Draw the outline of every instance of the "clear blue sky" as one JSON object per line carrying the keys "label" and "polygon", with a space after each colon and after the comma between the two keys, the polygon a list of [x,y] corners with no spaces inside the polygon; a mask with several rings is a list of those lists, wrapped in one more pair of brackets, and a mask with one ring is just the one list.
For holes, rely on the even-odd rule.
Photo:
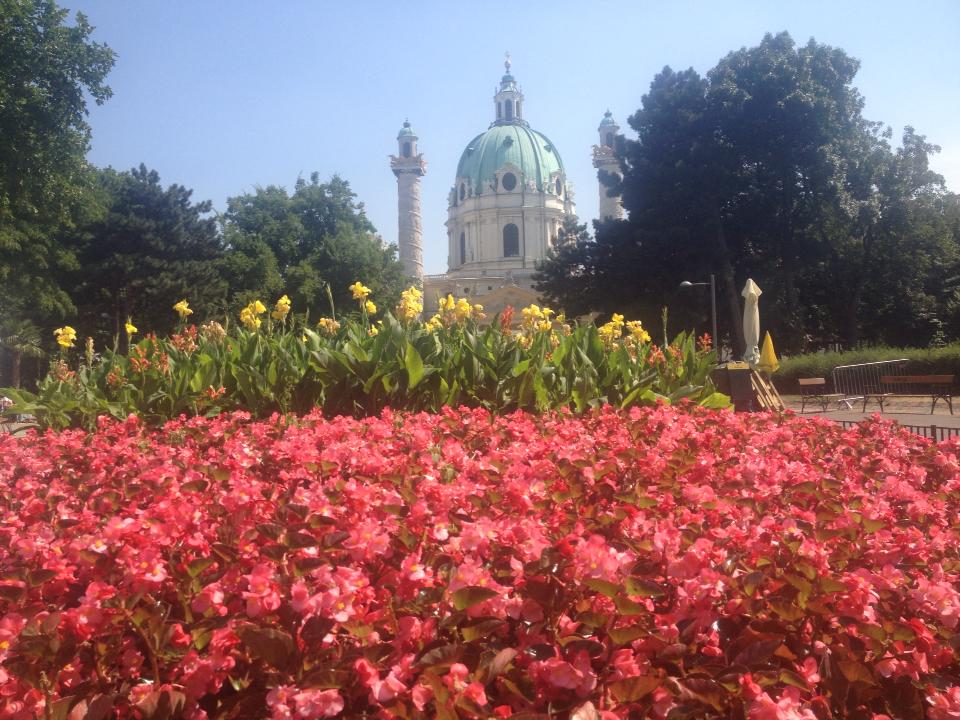
{"label": "clear blue sky", "polygon": [[308,2],[61,0],[66,8],[83,11],[96,28],[95,37],[117,51],[117,63],[109,78],[115,97],[89,113],[93,130],[92,163],[124,170],[143,162],[160,173],[163,184],[180,183],[222,211],[227,197],[274,183],[291,188],[298,176],[342,174],[351,184],[383,238],[396,242],[396,184],[388,164],[402,121],[409,116],[429,166],[422,185],[426,272],[446,270],[446,199],[462,149],[492,121],[492,94],[502,72],[503,52],[511,51],[514,73],[525,92],[525,119],[554,141],[574,185],[578,213],[583,221],[596,217],[598,198],[590,152],[602,114],[608,107],[624,128],[654,75],[666,65],[706,72],[728,51],[757,44],[765,32],[789,31],[799,45],[811,38],[843,49],[863,63],[856,83],[866,98],[866,117],[889,124],[897,138],[908,123],[944,149],[933,163],[954,192],[960,188],[960,3],[953,0],[911,2],[734,2],[504,2],[348,1]]}

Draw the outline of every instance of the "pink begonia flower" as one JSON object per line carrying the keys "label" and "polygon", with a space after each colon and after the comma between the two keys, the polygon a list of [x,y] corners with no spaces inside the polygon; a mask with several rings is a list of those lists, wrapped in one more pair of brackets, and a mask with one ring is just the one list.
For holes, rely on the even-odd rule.
{"label": "pink begonia flower", "polygon": [[464,696],[478,705],[482,706],[487,704],[484,686],[476,681],[468,682],[469,674],[468,668],[460,663],[453,663],[443,681],[454,697]]}
{"label": "pink begonia flower", "polygon": [[644,671],[637,662],[633,651],[629,648],[622,648],[615,651],[611,657],[610,661],[610,665],[613,670],[612,679],[617,680],[643,675]]}
{"label": "pink begonia flower", "polygon": [[950,629],[955,629],[960,621],[960,593],[947,581],[931,582],[922,576],[917,579],[917,588],[910,593],[911,605],[917,611],[939,619]]}
{"label": "pink begonia flower", "polygon": [[421,683],[417,683],[411,691],[411,696],[415,707],[420,711],[423,712],[429,702],[433,699],[434,693],[431,686]]}
{"label": "pink begonia flower", "polygon": [[597,680],[596,676],[592,669],[588,654],[584,652],[577,652],[571,663],[556,657],[531,665],[531,671],[542,682],[557,688],[572,690],[580,697],[587,697],[596,686]]}
{"label": "pink begonia flower", "polygon": [[817,720],[817,716],[808,708],[802,708],[798,689],[792,687],[785,689],[779,701],[775,701],[764,691],[749,704],[747,716],[749,720]]}
{"label": "pink begonia flower", "polygon": [[299,693],[294,696],[297,717],[308,719],[334,717],[344,710],[344,701],[337,689],[327,689],[325,690],[306,690]]}
{"label": "pink begonia flower", "polygon": [[293,701],[295,696],[299,691],[295,686],[283,685],[274,688],[268,692],[266,699],[267,706],[271,711],[271,720],[288,720],[294,716],[290,705]]}
{"label": "pink begonia flower", "polygon": [[361,680],[368,687],[371,704],[382,704],[390,701],[399,694],[406,691],[406,686],[398,678],[394,670],[390,671],[385,679],[381,679],[379,671],[364,657],[355,662],[354,668]]}
{"label": "pink begonia flower", "polygon": [[272,566],[263,562],[255,566],[250,574],[244,576],[248,583],[248,590],[242,593],[242,597],[246,600],[246,612],[252,618],[256,618],[280,608],[281,600],[273,581],[274,571]]}
{"label": "pink begonia flower", "polygon": [[170,630],[170,644],[180,649],[189,647],[192,641],[191,635],[185,632],[181,623],[175,623]]}
{"label": "pink begonia flower", "polygon": [[960,686],[951,686],[944,692],[940,692],[932,687],[927,688],[926,700],[931,706],[927,711],[928,720],[960,720]]}
{"label": "pink begonia flower", "polygon": [[191,603],[191,609],[195,612],[203,614],[212,609],[218,615],[222,616],[228,614],[228,608],[223,604],[225,597],[223,592],[218,583],[214,583],[203,588],[199,594],[195,595]]}
{"label": "pink begonia flower", "polygon": [[798,671],[804,678],[808,684],[812,687],[819,683],[821,679],[818,670],[818,661],[813,657],[807,657],[801,666],[799,666]]}
{"label": "pink begonia flower", "polygon": [[676,705],[674,697],[665,687],[661,686],[655,689],[651,696],[653,701],[652,706],[652,710],[655,720],[666,720],[669,713]]}

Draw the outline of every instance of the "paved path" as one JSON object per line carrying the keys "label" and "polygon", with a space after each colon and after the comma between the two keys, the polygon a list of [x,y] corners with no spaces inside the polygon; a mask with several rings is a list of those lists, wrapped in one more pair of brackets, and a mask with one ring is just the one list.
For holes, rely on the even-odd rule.
{"label": "paved path", "polygon": [[[894,420],[904,425],[925,426],[935,425],[939,428],[956,428],[960,432],[960,399],[954,398],[955,411],[959,414],[951,415],[944,401],[938,401],[934,413],[930,414],[930,399],[919,398],[897,398],[888,401],[881,416],[885,419]],[[823,413],[818,406],[813,406],[808,402],[803,416],[819,416],[838,421],[858,421],[879,413],[879,405],[874,402],[868,403],[866,412],[861,411],[862,403],[854,403],[854,410],[840,410],[830,409]],[[786,407],[800,414],[801,402],[799,396],[784,395],[783,399]]]}

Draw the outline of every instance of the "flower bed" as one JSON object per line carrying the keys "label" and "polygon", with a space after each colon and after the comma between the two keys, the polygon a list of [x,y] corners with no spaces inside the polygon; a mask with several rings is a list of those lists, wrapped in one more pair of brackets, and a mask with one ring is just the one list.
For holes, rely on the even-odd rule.
{"label": "flower bed", "polygon": [[531,305],[515,314],[511,306],[487,325],[481,307],[449,295],[440,301],[440,312],[422,322],[422,294],[414,286],[403,292],[398,306],[374,319],[378,310],[367,288],[358,282],[349,287],[358,303],[358,312],[341,320],[323,317],[315,324],[292,312],[289,298],[282,296],[268,316],[265,304],[254,300],[239,313],[241,324],[209,322],[198,328],[185,322],[192,313],[185,300],[173,306],[182,321],[176,333],[164,338],[149,333],[134,343],[137,328],[127,321],[128,354],[106,348],[100,354],[88,337],[80,360],[77,356],[77,331],[70,326],[56,330],[62,354],[35,392],[0,387],[14,402],[7,414],[27,416],[38,428],[96,427],[97,418],[105,414],[121,420],[132,413],[155,426],[184,414],[209,416],[239,410],[263,418],[275,412],[307,412],[318,407],[327,415],[377,416],[382,410],[434,411],[453,406],[481,407],[497,413],[573,409],[579,412],[609,404],[624,407],[688,400],[713,408],[729,407],[729,398],[716,392],[709,376],[716,363],[708,335],[698,340],[684,332],[658,346],[640,324],[617,314],[601,326],[571,323],[548,308]]}
{"label": "flower bed", "polygon": [[848,430],[824,422],[660,406],[620,413],[493,417],[483,410],[324,420],[319,415],[254,422],[244,415],[175,421],[154,432],[137,421],[105,422],[95,434],[72,431],[20,438],[0,437],[0,718],[107,718],[379,717],[764,718],[954,718],[960,710],[958,551],[959,484],[957,442],[936,445],[878,422]]}

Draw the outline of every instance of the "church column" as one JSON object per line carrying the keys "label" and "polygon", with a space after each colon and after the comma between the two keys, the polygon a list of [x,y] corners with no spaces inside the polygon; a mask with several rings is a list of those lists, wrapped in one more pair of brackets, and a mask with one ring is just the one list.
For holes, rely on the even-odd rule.
{"label": "church column", "polygon": [[408,121],[404,123],[397,137],[398,143],[399,155],[391,157],[391,168],[398,180],[398,235],[399,257],[405,273],[422,285],[423,277],[422,237],[420,178],[426,173],[426,162],[422,155],[418,154],[416,144],[418,139]]}
{"label": "church column", "polygon": [[[621,177],[621,169],[614,148],[619,128],[608,109],[598,129],[601,144],[593,147],[593,164],[596,169]],[[599,197],[599,216],[601,220],[616,219],[621,219],[623,215],[622,201],[619,195],[609,196],[609,189],[599,178],[598,171]]]}

